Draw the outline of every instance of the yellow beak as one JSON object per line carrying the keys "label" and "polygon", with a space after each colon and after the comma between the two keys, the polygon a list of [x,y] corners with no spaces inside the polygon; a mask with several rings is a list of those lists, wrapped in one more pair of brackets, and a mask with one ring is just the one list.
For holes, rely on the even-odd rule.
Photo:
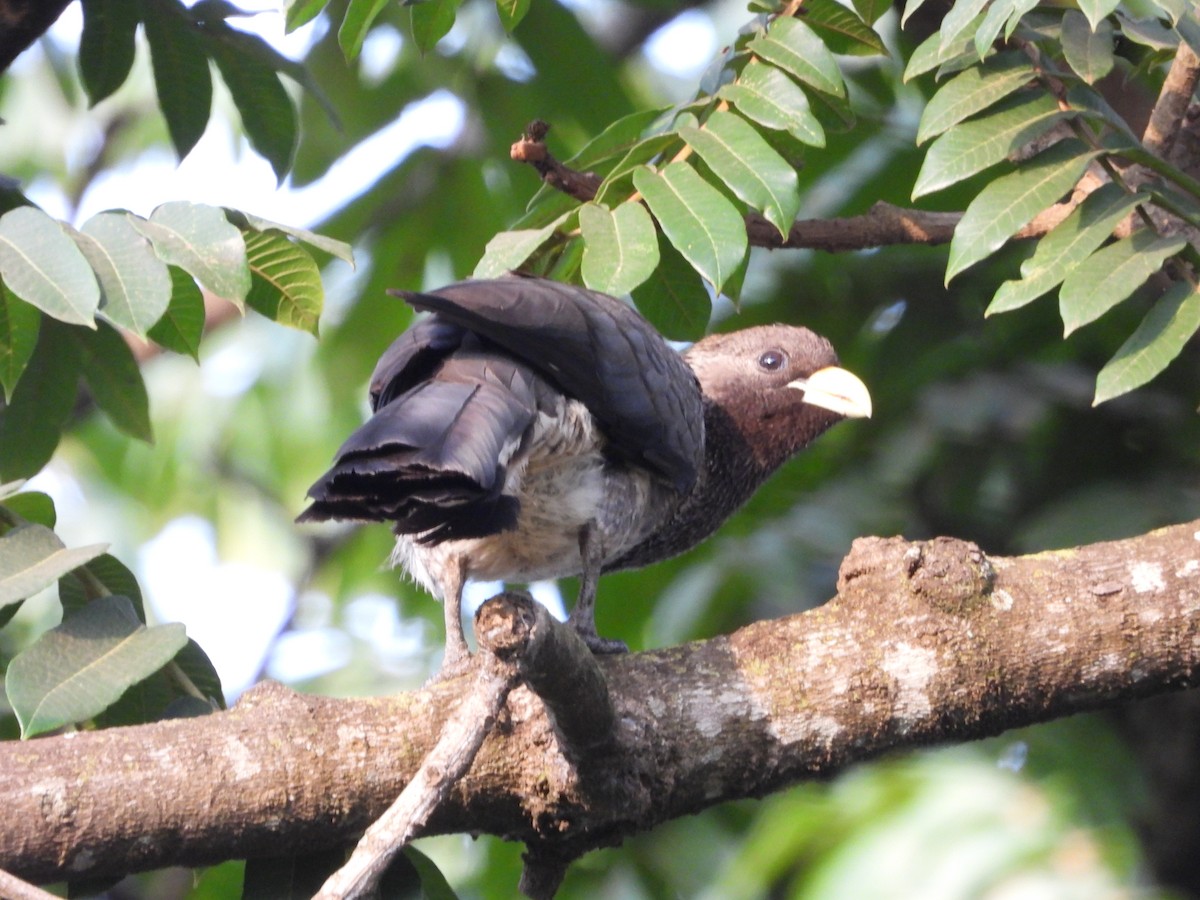
{"label": "yellow beak", "polygon": [[851,372],[836,366],[831,366],[819,370],[808,377],[789,382],[788,386],[805,392],[804,402],[849,417],[870,417],[872,413],[872,401],[868,390],[864,383]]}

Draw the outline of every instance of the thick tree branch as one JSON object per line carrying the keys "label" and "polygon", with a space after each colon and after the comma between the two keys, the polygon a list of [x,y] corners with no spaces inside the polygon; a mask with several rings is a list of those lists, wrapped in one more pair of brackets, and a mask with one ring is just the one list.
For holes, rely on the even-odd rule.
{"label": "thick tree branch", "polygon": [[[989,558],[972,545],[948,539],[914,543],[877,537],[858,540],[843,563],[837,597],[819,609],[680,647],[599,660],[616,715],[611,744],[592,751],[565,751],[537,695],[517,687],[470,770],[430,819],[427,832],[487,832],[528,843],[537,878],[597,846],[728,799],[762,795],[892,749],[983,737],[1009,728],[1186,686],[1200,681],[1200,521],[1117,542],[1017,558]],[[346,701],[298,695],[273,684],[260,685],[227,714],[0,745],[0,805],[0,867],[29,880],[49,881],[232,858],[279,855],[338,845],[359,834],[398,796],[469,692],[466,678],[391,698]]]}

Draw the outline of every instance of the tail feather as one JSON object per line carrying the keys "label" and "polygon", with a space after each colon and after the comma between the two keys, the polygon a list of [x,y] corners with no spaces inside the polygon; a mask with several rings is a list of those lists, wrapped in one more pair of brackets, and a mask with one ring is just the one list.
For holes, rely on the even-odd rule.
{"label": "tail feather", "polygon": [[387,402],[341,446],[332,467],[308,492],[314,503],[299,516],[299,522],[338,519],[391,522],[396,533],[419,535],[422,542],[434,543],[455,538],[484,536],[514,527],[520,507],[516,498],[503,494],[508,461],[520,446],[537,412],[537,378],[520,363],[466,355],[448,360],[433,378],[419,383]]}

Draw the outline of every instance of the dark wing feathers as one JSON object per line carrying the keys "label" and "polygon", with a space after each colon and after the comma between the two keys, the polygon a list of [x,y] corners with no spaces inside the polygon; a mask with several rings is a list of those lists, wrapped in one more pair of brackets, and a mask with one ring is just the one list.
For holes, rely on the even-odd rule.
{"label": "dark wing feathers", "polygon": [[430,377],[444,358],[459,348],[468,334],[465,329],[448,321],[432,317],[416,323],[399,336],[387,349],[377,363],[370,382],[371,410],[377,410],[418,383]]}
{"label": "dark wing feathers", "polygon": [[540,279],[511,277],[501,279],[458,282],[428,294],[396,292],[416,309],[436,312],[436,319],[461,326],[504,348],[586,405],[599,422],[617,455],[649,468],[684,493],[695,483],[703,457],[703,410],[700,390],[692,371],[639,314],[619,300],[578,287]]}
{"label": "dark wing feathers", "polygon": [[333,466],[308,492],[313,502],[299,520],[350,519],[393,522],[396,533],[418,534],[426,543],[491,534],[515,526],[520,501],[503,493],[506,461],[529,437],[538,408],[549,410],[560,391],[585,403],[609,441],[608,452],[652,470],[683,493],[694,485],[703,456],[703,411],[699,386],[689,367],[635,311],[614,298],[550,281],[513,277],[495,280],[461,282],[428,294],[400,294],[417,309],[435,312],[398,337],[379,360],[370,384],[373,417],[350,436],[339,450]]}
{"label": "dark wing feathers", "polygon": [[[347,519],[393,522],[397,533],[419,534],[428,542],[490,534],[514,526],[519,506],[514,498],[503,495],[506,453],[520,442],[536,414],[537,378],[523,365],[506,358],[491,358],[466,351],[443,360],[436,375],[395,396],[391,383],[380,384],[379,398],[391,398],[339,448],[334,466],[308,492],[314,502],[300,520]],[[400,363],[395,374],[401,383],[411,375]]]}

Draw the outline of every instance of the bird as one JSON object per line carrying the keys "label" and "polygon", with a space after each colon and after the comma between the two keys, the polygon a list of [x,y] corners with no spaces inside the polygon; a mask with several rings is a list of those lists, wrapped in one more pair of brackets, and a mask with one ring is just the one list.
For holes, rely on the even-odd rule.
{"label": "bird", "polygon": [[311,486],[300,522],[335,520],[390,523],[396,539],[390,561],[443,601],[446,630],[442,677],[464,672],[471,661],[461,622],[461,596],[467,579],[520,582],[579,575],[579,594],[568,620],[593,653],[621,653],[626,645],[598,635],[594,613],[598,579],[603,572],[640,567],[680,554],[709,537],[774,471],[839,420],[871,415],[871,394],[859,378],[841,367],[830,343],[806,328],[777,324],[712,334],[679,354],[631,305],[600,292],[544,278],[512,274],[490,279],[468,279],[426,292],[390,291],[424,314],[394,341],[377,362],[369,387],[372,416],[341,445],[330,469]]}

